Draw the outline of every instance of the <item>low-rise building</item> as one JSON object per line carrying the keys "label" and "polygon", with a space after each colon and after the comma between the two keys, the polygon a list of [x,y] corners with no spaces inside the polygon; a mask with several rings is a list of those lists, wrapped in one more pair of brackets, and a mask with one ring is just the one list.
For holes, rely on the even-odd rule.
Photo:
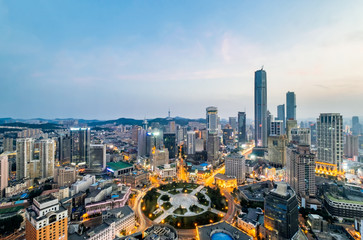
{"label": "low-rise building", "polygon": [[176,177],[177,172],[175,164],[163,164],[165,165],[158,166],[156,169],[157,174],[163,179],[166,178],[172,178]]}
{"label": "low-rise building", "polygon": [[237,178],[234,176],[226,176],[228,175],[217,173],[214,178],[215,180],[216,185],[222,188],[233,188],[237,187]]}
{"label": "low-rise building", "polygon": [[117,162],[108,162],[107,165],[107,171],[112,173],[114,177],[119,177],[123,175],[131,172],[134,170],[134,166],[131,164],[121,161]]}
{"label": "low-rise building", "polygon": [[144,231],[144,240],[166,239],[169,240],[176,240],[178,239],[178,235],[176,229],[171,226],[167,224],[157,224],[155,225],[154,225]]}
{"label": "low-rise building", "polygon": [[131,231],[135,229],[134,228],[136,223],[135,216],[135,212],[128,206],[123,206],[125,207],[117,208],[105,211],[102,214],[103,221],[109,224],[113,222],[115,223],[115,235],[118,235],[122,233],[131,234]]}
{"label": "low-rise building", "polygon": [[197,227],[197,234],[198,240],[227,239],[249,240],[253,240],[253,237],[248,235],[232,225],[224,221],[216,223],[215,223],[203,226]]}
{"label": "low-rise building", "polygon": [[149,173],[145,171],[135,171],[122,175],[122,182],[127,185],[132,187],[133,188],[137,187],[141,187],[150,183],[149,178]]}
{"label": "low-rise building", "polygon": [[93,175],[85,175],[82,180],[77,181],[76,183],[72,184],[71,189],[71,195],[74,195],[82,191],[86,191],[91,185],[95,183],[95,176]]}

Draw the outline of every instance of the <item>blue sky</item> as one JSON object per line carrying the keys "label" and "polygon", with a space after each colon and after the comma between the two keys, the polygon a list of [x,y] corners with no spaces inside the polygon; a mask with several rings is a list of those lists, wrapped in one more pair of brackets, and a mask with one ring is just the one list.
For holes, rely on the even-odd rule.
{"label": "blue sky", "polygon": [[108,1],[0,1],[0,99],[1,117],[31,118],[36,117],[54,118],[63,117],[110,119],[121,117],[148,118],[166,116],[169,107],[173,116],[205,117],[205,107],[212,105],[218,106],[221,117],[236,116],[238,111],[246,110],[249,117],[253,117],[253,72],[264,65],[268,80],[268,108],[276,116],[276,106],[285,102],[286,91],[295,91],[297,96],[297,118],[317,117],[320,112],[340,112],[345,116],[362,115],[363,89],[363,1]]}

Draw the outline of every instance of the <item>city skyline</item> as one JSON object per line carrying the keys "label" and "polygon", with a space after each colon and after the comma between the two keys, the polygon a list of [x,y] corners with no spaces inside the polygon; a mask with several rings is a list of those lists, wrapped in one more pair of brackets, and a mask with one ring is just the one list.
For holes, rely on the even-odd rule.
{"label": "city skyline", "polygon": [[276,117],[276,106],[286,104],[285,97],[288,90],[296,93],[298,119],[317,118],[320,113],[340,113],[346,118],[363,115],[359,110],[359,103],[363,101],[363,75],[359,69],[363,58],[359,51],[363,46],[363,35],[358,22],[362,20],[360,14],[363,3],[356,1],[345,3],[331,1],[277,4],[270,2],[251,3],[247,2],[232,2],[228,4],[216,2],[197,2],[175,3],[159,1],[160,5],[144,2],[110,2],[106,3],[65,1],[60,3],[50,3],[38,1],[21,2],[0,1],[0,31],[4,33],[0,35],[0,76],[3,92],[0,98],[1,116],[17,118],[58,118],[113,119],[124,117],[141,119],[165,116],[170,107],[173,116],[180,116],[192,118],[203,118],[207,106],[217,106],[221,118],[236,116],[239,111],[245,111],[248,119],[253,119],[254,111],[254,72],[264,66],[268,76],[268,109]]}

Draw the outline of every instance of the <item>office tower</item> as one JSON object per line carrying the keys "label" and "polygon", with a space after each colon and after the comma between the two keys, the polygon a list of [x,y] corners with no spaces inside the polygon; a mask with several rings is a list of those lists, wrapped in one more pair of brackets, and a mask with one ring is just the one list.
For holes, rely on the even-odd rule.
{"label": "office tower", "polygon": [[30,176],[29,169],[30,171],[30,163],[32,160],[33,156],[34,140],[30,138],[26,138],[24,139],[17,139],[16,144],[16,150],[17,153],[16,158],[16,176],[17,180],[20,180],[24,178],[29,178]]}
{"label": "office tower", "polygon": [[87,167],[90,169],[98,171],[103,171],[106,167],[106,145],[104,144],[90,144],[90,159],[89,164]]}
{"label": "office tower", "polygon": [[234,132],[237,131],[237,121],[236,117],[229,117],[229,123],[231,126]]}
{"label": "office tower", "polygon": [[71,142],[71,160],[72,164],[88,165],[89,164],[90,156],[90,128],[71,128],[70,130]]}
{"label": "office tower", "polygon": [[294,92],[287,92],[286,97],[286,116],[287,120],[296,120],[296,96]]}
{"label": "office tower", "polygon": [[315,154],[310,152],[310,147],[305,145],[291,145],[287,150],[286,176],[286,182],[295,190],[296,194],[301,197],[310,196],[315,196],[316,192],[315,177]]}
{"label": "office tower", "polygon": [[316,164],[317,169],[324,173],[328,173],[333,175],[337,175],[337,171],[341,172],[342,170],[343,141],[342,137],[343,129],[343,117],[338,113],[321,113],[317,121],[317,158],[318,160]]}
{"label": "office tower", "polygon": [[266,239],[279,239],[283,240],[292,239],[299,229],[298,224],[298,201],[295,193],[292,189],[288,184],[283,182],[277,183],[275,188],[270,191],[265,198],[264,207],[265,214],[264,219],[264,225],[266,229]]}
{"label": "office tower", "polygon": [[218,133],[218,111],[217,107],[216,107],[211,106],[206,108],[206,120],[208,133]]}
{"label": "office tower", "polygon": [[63,135],[58,138],[58,158],[61,165],[65,165],[71,163],[71,136],[69,135]]}
{"label": "office tower", "polygon": [[179,126],[177,126],[177,145],[181,145],[181,144],[184,140],[184,128],[183,128]]}
{"label": "office tower", "polygon": [[69,188],[75,181],[76,183],[76,169],[72,167],[56,167],[54,173],[54,181],[57,183],[58,187],[68,186]]}
{"label": "office tower", "polygon": [[220,143],[217,133],[210,133],[208,134],[207,143],[207,154],[208,162],[214,166],[216,166],[218,163],[219,141]]}
{"label": "office tower", "polygon": [[146,140],[147,132],[144,128],[140,128],[142,129],[139,129],[138,134],[138,156],[146,156]]}
{"label": "office tower", "polygon": [[162,149],[164,145],[163,142],[163,134],[160,130],[156,129],[155,129],[151,132],[147,132],[146,135],[146,156],[150,157],[154,149]]}
{"label": "office tower", "polygon": [[244,112],[238,112],[238,140],[239,144],[243,144],[247,142],[246,125],[246,113]]}
{"label": "office tower", "polygon": [[279,136],[284,134],[283,128],[284,129],[283,125],[283,121],[281,120],[275,120],[270,122],[270,134],[268,135],[273,136]]}
{"label": "office tower", "polygon": [[294,120],[289,119],[288,121],[287,119],[286,128],[286,134],[289,141],[293,140],[292,139],[291,134],[291,129],[296,128],[297,128],[297,122],[298,121]]}
{"label": "office tower", "polygon": [[359,117],[357,116],[353,116],[352,119],[352,135],[357,136],[361,134],[361,126],[359,121]]}
{"label": "office tower", "polygon": [[344,147],[344,153],[345,157],[352,158],[355,156],[359,156],[358,150],[359,145],[358,136],[348,135],[346,135],[346,139]]}
{"label": "office tower", "polygon": [[267,85],[266,72],[262,69],[255,72],[255,87],[254,85],[255,95],[255,146],[260,147],[267,147],[267,136],[268,131],[267,116]]}
{"label": "office tower", "polygon": [[12,152],[14,151],[13,144],[13,140],[14,142],[13,138],[3,138],[3,148],[4,152]]}
{"label": "office tower", "polygon": [[67,209],[60,205],[58,199],[57,199],[51,195],[45,195],[43,196],[35,197],[33,200],[33,204],[28,208],[26,210],[26,227],[25,238],[29,240],[54,239],[68,240],[68,213]]}
{"label": "office tower", "polygon": [[44,140],[40,140],[39,146],[39,150],[40,170],[40,174],[41,178],[46,178],[53,177],[54,173],[55,155],[55,141],[51,139],[42,139]]}
{"label": "office tower", "polygon": [[225,159],[225,175],[230,176],[236,177],[237,181],[237,184],[242,184],[245,180],[246,167],[245,164],[245,157],[240,154],[236,153],[235,153],[228,155]]}
{"label": "office tower", "polygon": [[234,144],[234,137],[233,130],[231,126],[232,125],[227,124],[223,130],[222,129],[223,135],[223,143],[225,146],[230,145],[230,146]]}
{"label": "office tower", "polygon": [[270,129],[271,123],[273,119],[273,115],[271,114],[269,110],[267,110],[267,136],[271,135],[270,134]]}
{"label": "office tower", "polygon": [[317,143],[317,125],[315,121],[315,123],[311,122],[309,122],[309,126],[311,134],[311,144],[315,146]]}
{"label": "office tower", "polygon": [[288,142],[286,135],[282,135],[278,136],[269,136],[268,139],[268,153],[269,163],[274,166],[280,167],[284,167],[286,163],[286,150]]}
{"label": "office tower", "polygon": [[141,127],[139,126],[134,125],[131,130],[131,138],[134,144],[137,144],[138,142],[138,137],[139,129],[141,129]]}
{"label": "office tower", "polygon": [[291,141],[299,145],[306,145],[310,146],[311,144],[311,133],[310,128],[292,128],[290,131],[291,137]]}
{"label": "office tower", "polygon": [[281,104],[283,105],[278,105],[277,108],[277,118],[276,116],[275,120],[282,120],[283,122],[284,130],[286,126],[285,110],[285,104]]}
{"label": "office tower", "polygon": [[7,154],[4,154],[4,153],[0,155],[0,197],[3,197],[4,195],[4,190],[7,186],[8,187],[9,168],[8,158]]}
{"label": "office tower", "polygon": [[167,148],[169,152],[169,157],[170,159],[174,159],[177,155],[178,151],[177,149],[176,136],[175,130],[173,133],[164,133],[163,136],[163,140],[165,148]]}
{"label": "office tower", "polygon": [[188,155],[191,155],[195,154],[195,146],[196,148],[195,142],[196,138],[195,136],[195,132],[193,131],[188,131],[187,134],[187,147],[186,151]]}

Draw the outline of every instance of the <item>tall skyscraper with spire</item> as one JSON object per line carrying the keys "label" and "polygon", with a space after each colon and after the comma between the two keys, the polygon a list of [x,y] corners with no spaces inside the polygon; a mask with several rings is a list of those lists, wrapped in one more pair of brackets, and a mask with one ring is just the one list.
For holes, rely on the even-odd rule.
{"label": "tall skyscraper with spire", "polygon": [[255,72],[255,84],[254,88],[255,92],[255,146],[260,147],[267,147],[267,132],[268,128],[267,121],[267,82],[266,71],[262,69]]}

